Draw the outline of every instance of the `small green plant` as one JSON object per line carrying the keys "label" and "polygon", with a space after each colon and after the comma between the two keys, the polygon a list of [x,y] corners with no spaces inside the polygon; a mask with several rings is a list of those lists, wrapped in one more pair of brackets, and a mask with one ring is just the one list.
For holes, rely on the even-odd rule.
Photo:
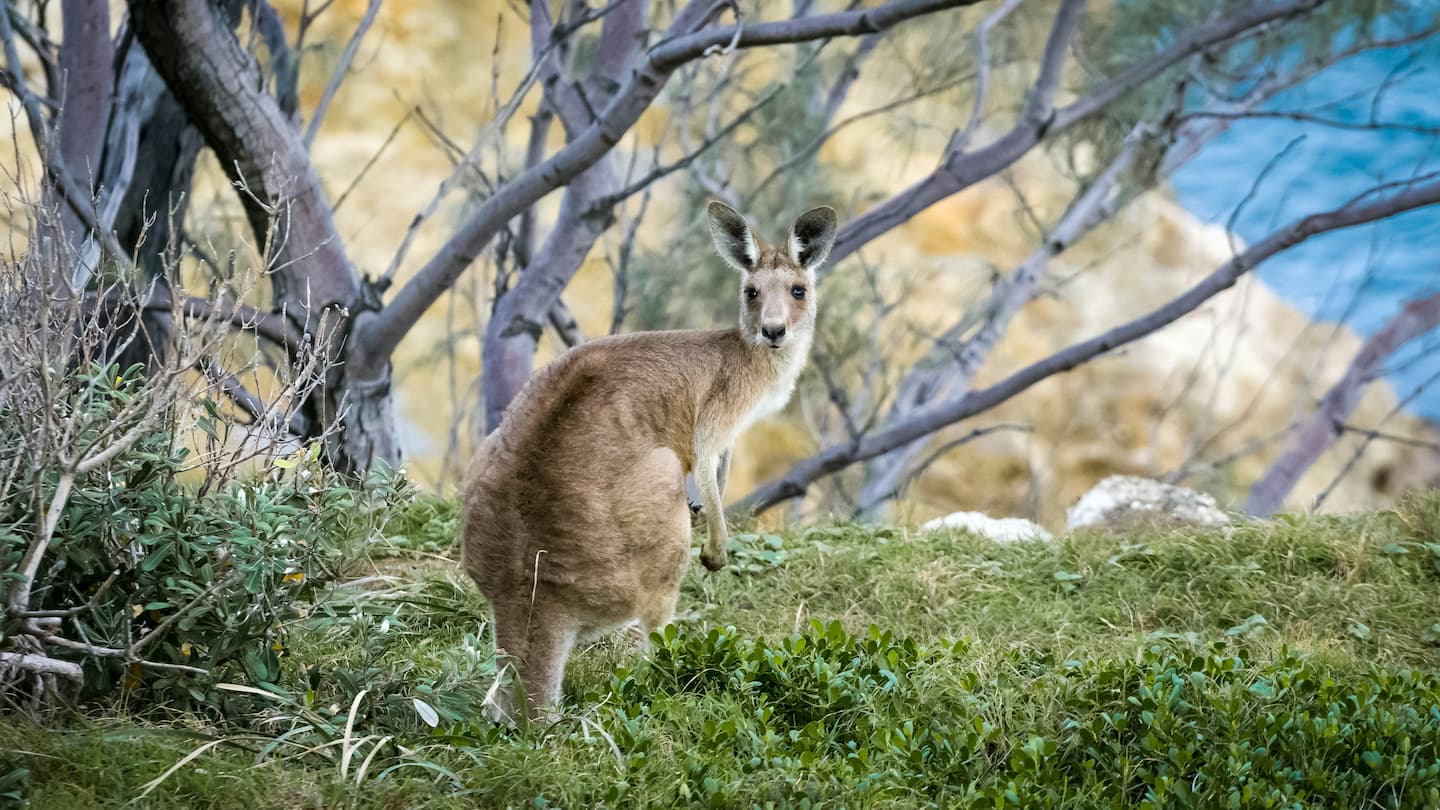
{"label": "small green plant", "polygon": [[790,553],[785,547],[784,540],[780,535],[772,533],[742,533],[731,535],[727,543],[727,550],[729,558],[728,570],[737,575],[762,573],[782,565],[789,559]]}
{"label": "small green plant", "polygon": [[427,494],[411,493],[388,518],[382,536],[377,540],[384,548],[435,555],[443,554],[454,546],[460,531],[460,506],[456,500]]}
{"label": "small green plant", "polygon": [[[72,477],[57,468],[45,492],[65,479],[68,490],[48,543],[37,543],[35,501],[17,497],[0,503],[0,555],[6,562],[6,582],[24,582],[25,603],[7,607],[6,636],[34,639],[52,659],[80,665],[79,695],[93,698],[120,688],[135,706],[164,704],[177,709],[224,708],[225,696],[209,687],[217,678],[269,686],[280,681],[287,623],[303,616],[307,605],[358,550],[372,527],[406,491],[401,480],[380,473],[357,487],[315,464],[318,446],[277,461],[270,470],[212,491],[200,491],[180,479],[192,461],[188,450],[176,446],[173,417],[142,424],[148,431],[95,468]],[[75,418],[80,426],[103,423],[141,394],[146,383],[135,368],[124,372],[113,366],[93,368],[75,407],[89,409]],[[31,581],[16,569],[21,556],[39,547],[45,551]]]}
{"label": "small green plant", "polygon": [[23,806],[25,798],[25,791],[29,776],[29,769],[16,767],[0,773],[0,807],[18,807]]}

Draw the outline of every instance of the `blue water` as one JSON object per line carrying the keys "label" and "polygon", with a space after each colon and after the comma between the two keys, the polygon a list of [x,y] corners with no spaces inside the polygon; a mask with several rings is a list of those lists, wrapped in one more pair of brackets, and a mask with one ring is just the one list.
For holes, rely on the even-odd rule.
{"label": "blue water", "polygon": [[[1305,215],[1337,207],[1378,182],[1390,182],[1440,170],[1440,139],[1433,134],[1402,129],[1345,129],[1322,124],[1273,119],[1248,119],[1239,121],[1174,175],[1173,186],[1181,203],[1196,216],[1222,225],[1233,221],[1233,231],[1247,243],[1261,239],[1277,227]],[[1405,300],[1440,291],[1440,205],[1407,213],[1388,220],[1318,236],[1267,261],[1257,271],[1262,280],[1312,318],[1344,323],[1360,335],[1370,335],[1394,315]],[[1331,67],[1268,103],[1267,110],[1301,112],[1355,124],[1376,121],[1440,129],[1440,36],[1418,44],[1359,55]],[[1411,342],[1387,362],[1387,375],[1402,398],[1423,387],[1410,404],[1411,411],[1440,422],[1440,331]],[[1267,165],[1271,167],[1259,187],[1252,188]]]}

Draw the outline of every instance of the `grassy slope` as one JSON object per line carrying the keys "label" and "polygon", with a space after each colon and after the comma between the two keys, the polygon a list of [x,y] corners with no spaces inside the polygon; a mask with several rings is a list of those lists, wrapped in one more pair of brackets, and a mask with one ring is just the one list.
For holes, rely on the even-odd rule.
{"label": "grassy slope", "polygon": [[[966,535],[843,525],[742,540],[731,572],[712,577],[694,566],[681,601],[684,633],[660,649],[661,658],[691,665],[646,669],[614,644],[602,643],[573,657],[567,680],[569,718],[552,728],[503,735],[483,723],[459,723],[449,740],[428,739],[407,700],[418,695],[453,717],[471,717],[492,672],[483,602],[449,566],[428,557],[386,569],[399,577],[391,590],[334,600],[332,610],[318,610],[288,638],[294,699],[302,702],[306,685],[296,661],[328,674],[315,682],[314,711],[341,727],[353,694],[365,687],[390,699],[361,711],[354,736],[397,734],[419,763],[377,779],[380,770],[400,761],[386,748],[354,788],[346,789],[336,759],[338,733],[296,736],[304,744],[256,772],[254,752],[302,715],[292,707],[257,700],[252,720],[214,729],[180,717],[173,725],[92,716],[59,733],[11,723],[0,729],[18,750],[5,755],[31,771],[28,793],[35,807],[120,806],[196,746],[219,736],[228,740],[172,775],[139,806],[175,807],[418,806],[528,805],[539,794],[561,806],[588,806],[624,791],[624,804],[670,806],[687,799],[723,806],[811,798],[824,805],[909,806],[971,783],[1003,786],[1028,766],[1024,746],[1036,736],[1058,741],[1107,710],[1114,673],[1134,679],[1138,656],[1149,647],[1215,661],[1239,651],[1245,658],[1234,683],[1213,671],[1189,693],[1199,719],[1226,740],[1224,700],[1259,701],[1233,710],[1252,720],[1312,699],[1254,692],[1272,664],[1344,684],[1379,672],[1383,681],[1410,668],[1433,673],[1440,658],[1440,544],[1440,509],[1440,496],[1431,495],[1391,512],[1340,519],[1290,520],[1218,531],[1152,529],[1066,537],[1057,542],[1002,545]],[[902,678],[893,688],[846,681],[845,711],[805,715],[804,706],[784,710],[786,683],[765,692],[785,716],[759,722],[755,697],[706,668],[707,655],[722,660],[702,632],[730,624],[741,639],[766,637],[778,651],[783,636],[806,631],[823,646],[825,633],[809,630],[810,620],[837,621],[861,636],[871,624],[924,648],[892,667]],[[984,729],[978,752],[946,763],[906,750],[885,727],[933,721]],[[846,739],[873,745],[883,736],[890,751],[874,771],[912,775],[852,792],[855,769],[846,770]],[[1086,781],[1078,768],[1060,780],[1063,803],[1103,803],[1114,787]],[[850,651],[819,661],[796,656],[794,667],[840,667],[861,654]],[[1418,715],[1437,712],[1429,686],[1416,691]],[[769,726],[787,739],[756,742]],[[367,744],[347,769],[353,783]],[[1282,648],[1300,652],[1303,666],[1283,657]]]}

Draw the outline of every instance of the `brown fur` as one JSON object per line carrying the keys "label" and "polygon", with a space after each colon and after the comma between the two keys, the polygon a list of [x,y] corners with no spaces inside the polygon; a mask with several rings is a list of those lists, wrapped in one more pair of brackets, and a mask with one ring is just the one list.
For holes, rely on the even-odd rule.
{"label": "brown fur", "polygon": [[[497,652],[515,663],[531,715],[556,701],[571,647],[636,620],[645,635],[671,622],[692,539],[683,476],[694,471],[703,498],[709,534],[701,560],[714,571],[724,566],[726,529],[721,501],[728,452],[739,432],[755,419],[784,405],[808,354],[815,316],[814,269],[824,258],[834,234],[834,211],[817,208],[798,219],[784,251],[760,246],[737,213],[712,202],[709,221],[722,256],[743,271],[739,329],[640,333],[596,339],[564,354],[534,375],[507,410],[498,429],[482,442],[471,465],[465,489],[463,566],[492,605]],[[502,719],[515,720],[520,695],[505,690],[493,707]],[[804,287],[803,300],[792,292]]]}

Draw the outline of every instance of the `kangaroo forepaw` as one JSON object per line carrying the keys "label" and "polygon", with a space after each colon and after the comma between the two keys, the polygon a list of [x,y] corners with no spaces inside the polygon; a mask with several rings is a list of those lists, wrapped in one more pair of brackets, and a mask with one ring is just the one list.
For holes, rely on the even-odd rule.
{"label": "kangaroo forepaw", "polygon": [[688,504],[689,508],[692,515],[700,515],[703,511],[703,506],[700,504],[691,502]]}
{"label": "kangaroo forepaw", "polygon": [[701,552],[700,558],[703,565],[712,572],[718,571],[724,568],[727,563],[727,554],[722,548],[713,554],[708,547]]}

